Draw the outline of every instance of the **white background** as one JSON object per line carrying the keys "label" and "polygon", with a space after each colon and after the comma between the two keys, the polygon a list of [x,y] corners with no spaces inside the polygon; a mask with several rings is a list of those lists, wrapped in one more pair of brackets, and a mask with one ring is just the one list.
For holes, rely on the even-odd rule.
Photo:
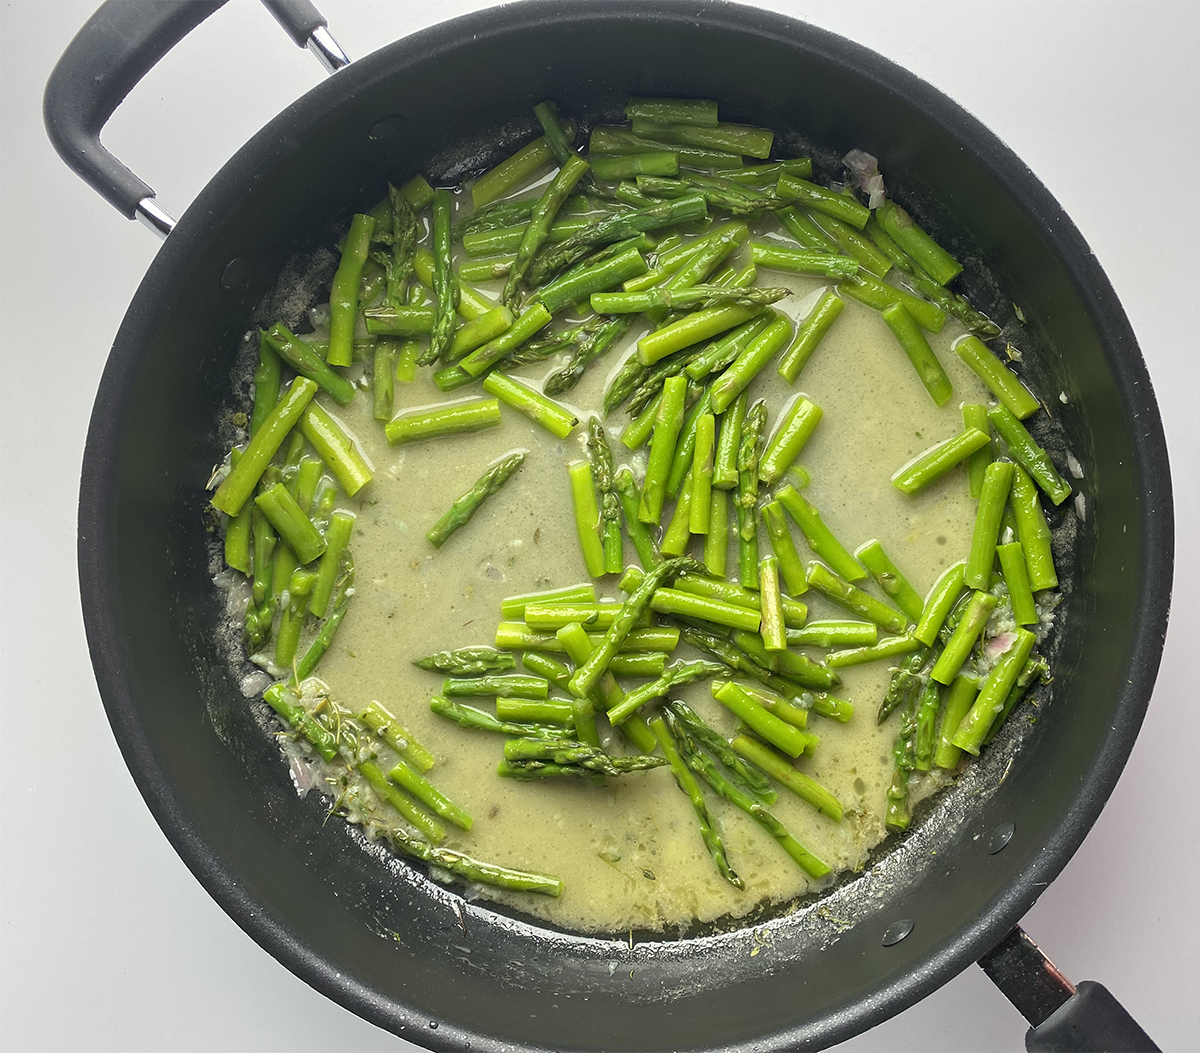
{"label": "white background", "polygon": [[[88,415],[108,346],[158,243],[146,230],[121,218],[71,174],[53,154],[40,124],[41,92],[52,65],[95,3],[22,1],[0,5],[2,432],[2,742],[2,1046],[6,1049],[402,1050],[412,1048],[317,995],[248,939],[200,889],[151,820],[115,747],[92,678],[81,622],[75,571],[75,505]],[[1116,288],[1140,341],[1165,420],[1174,477],[1178,550],[1174,607],[1161,672],[1142,734],[1114,796],[1080,851],[1024,921],[1069,978],[1104,981],[1164,1049],[1200,1049],[1196,757],[1200,720],[1192,660],[1200,630],[1200,446],[1196,431],[1200,231],[1200,3],[971,3],[775,0],[765,5],[848,36],[918,73],[982,120],[1031,166],[1082,230]],[[324,76],[314,60],[291,45],[256,2],[235,0],[184,41],[133,93],[105,132],[107,145],[158,190],[162,204],[177,215],[230,154],[281,108]],[[856,1050],[1019,1050],[1026,1024],[974,966],[921,1004],[841,1047]],[[324,0],[331,31],[352,57],[484,2]]]}

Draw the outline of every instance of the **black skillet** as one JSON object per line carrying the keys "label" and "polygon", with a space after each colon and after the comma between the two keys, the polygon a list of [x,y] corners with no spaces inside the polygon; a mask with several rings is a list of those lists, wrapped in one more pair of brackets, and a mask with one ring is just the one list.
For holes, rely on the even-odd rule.
{"label": "black skillet", "polygon": [[[62,157],[126,216],[138,215],[168,237],[136,294],[112,348],[92,416],[80,492],[79,563],[85,624],[101,694],[128,765],[159,824],[199,881],[253,938],[314,987],[378,1025],[432,1049],[813,1049],[845,1039],[902,1010],[978,959],[1030,1020],[1029,1049],[1152,1049],[1154,1045],[1099,984],[1068,985],[1015,924],[1078,847],[1112,790],[1138,733],[1157,670],[1168,609],[1173,547],[1170,483],[1161,424],[1142,357],[1111,287],[1072,223],[1022,163],[959,107],[905,71],[848,41],[776,15],[728,4],[630,1],[514,4],[453,20],[378,50],[307,93],[253,138],[205,188],[175,227],[147,187],[99,145],[99,129],[130,89],[171,46],[221,4],[110,1],[88,22],[55,69],[44,98],[47,128]],[[447,182],[494,160],[531,132],[530,106],[546,97],[583,119],[616,115],[628,94],[718,97],[724,114],[777,128],[781,153],[810,148],[826,166],[854,146],[884,158],[890,190],[962,257],[987,260],[967,288],[1020,338],[1037,391],[1068,395],[1042,439],[1060,454],[1069,447],[1090,468],[1080,500],[1060,515],[1075,543],[1059,550],[1066,591],[1053,654],[1057,679],[1011,722],[978,764],[909,833],[819,902],[733,932],[613,941],[569,936],[464,901],[417,870],[364,846],[341,822],[324,823],[320,802],[296,798],[274,745],[241,695],[216,640],[222,612],[209,577],[204,484],[219,453],[216,420],[244,394],[229,381],[241,340],[288,259],[328,244],[333,226],[376,201],[383,186],[419,171]],[[268,3],[294,38],[336,69],[342,60],[311,4]]]}

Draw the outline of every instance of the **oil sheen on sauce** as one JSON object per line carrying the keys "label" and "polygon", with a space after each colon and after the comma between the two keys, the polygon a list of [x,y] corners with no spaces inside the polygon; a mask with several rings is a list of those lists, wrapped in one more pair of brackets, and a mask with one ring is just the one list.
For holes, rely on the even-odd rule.
{"label": "oil sheen on sauce", "polygon": [[[377,698],[438,758],[429,778],[476,819],[470,834],[451,829],[446,845],[503,865],[557,874],[566,884],[560,899],[480,888],[479,893],[564,929],[597,933],[670,929],[737,917],[820,890],[761,828],[727,802],[706,794],[744,892],[723,881],[706,851],[690,803],[665,767],[612,779],[605,788],[563,779],[528,783],[498,777],[501,737],[459,727],[431,713],[427,705],[443,678],[412,666],[414,658],[453,647],[491,643],[504,596],[587,581],[568,495],[566,465],[583,456],[582,425],[562,442],[503,404],[500,428],[390,449],[365,392],[347,408],[326,404],[356,434],[376,469],[375,480],[346,506],[358,516],[351,545],[356,567],[356,597],[319,673],[340,705],[355,712]],[[950,347],[962,332],[953,321],[929,340],[955,386],[947,405],[937,409],[879,314],[848,299],[845,309],[792,387],[769,364],[751,386],[751,399],[767,398],[769,434],[786,399],[803,391],[825,411],[799,461],[812,477],[806,494],[847,549],[875,537],[923,596],[944,568],[966,556],[975,512],[961,467],[912,498],[890,485],[893,472],[923,449],[961,430],[961,403],[986,401],[986,391]],[[855,703],[854,717],[844,725],[812,715],[808,729],[821,737],[814,756],[798,763],[842,801],[846,818],[836,824],[781,787],[772,811],[798,840],[837,871],[860,867],[884,835],[885,790],[891,777],[894,722],[878,729],[873,716],[887,685],[890,661],[844,669],[837,695]],[[497,457],[518,447],[529,450],[523,469],[442,547],[435,551],[424,533]],[[643,330],[635,330],[560,401],[574,407],[581,420],[600,405],[605,384]],[[758,284],[790,286],[796,293],[775,306],[793,318],[805,316],[825,282],[762,272]],[[675,691],[724,734],[733,734],[735,720],[710,695],[708,680]],[[412,384],[398,385],[397,406],[410,407],[446,401],[423,370]],[[618,440],[628,416],[620,410],[607,422],[616,464],[629,463],[641,479],[646,452],[631,453]],[[847,615],[809,592],[810,619]],[[558,365],[553,362],[512,372],[536,383]],[[599,596],[620,599],[614,575],[597,584]],[[793,531],[802,560],[811,558],[799,530]],[[731,536],[729,575],[736,576],[736,545]],[[637,564],[627,542],[626,564]]]}

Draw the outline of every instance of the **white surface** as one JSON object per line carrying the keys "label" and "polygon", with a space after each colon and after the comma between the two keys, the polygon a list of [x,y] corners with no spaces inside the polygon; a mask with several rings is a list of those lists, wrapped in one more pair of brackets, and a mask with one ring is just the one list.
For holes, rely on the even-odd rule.
{"label": "white surface", "polygon": [[[7,775],[2,802],[1,1046],[6,1049],[355,1049],[413,1049],[312,992],[247,938],[200,889],[153,823],[118,755],[94,685],[82,629],[75,572],[75,502],[86,423],[108,346],[158,243],[144,228],[124,221],[68,171],[52,152],[40,125],[40,94],[54,61],[94,7],[94,2],[24,3],[0,5],[2,252],[3,570],[3,737]],[[777,0],[765,5],[848,36],[913,70],[973,112],[1027,162],[1073,218],[1105,267],[1141,342],[1165,420],[1174,476],[1178,547],[1174,609],[1158,684],[1141,737],[1111,801],[1080,851],[1024,921],[1071,979],[1101,979],[1166,1050],[1200,1048],[1200,1021],[1193,981],[1200,972],[1195,876],[1200,870],[1194,776],[1200,725],[1189,655],[1200,632],[1200,444],[1196,438],[1198,173],[1200,166],[1200,4],[898,3]],[[285,104],[323,77],[314,59],[292,46],[257,3],[236,0],[185,41],[137,88],[109,126],[105,141],[178,213],[232,152]],[[928,1000],[842,1047],[857,1050],[1019,1050],[1025,1023],[974,966]],[[332,32],[352,58],[440,19],[487,4],[324,0]],[[27,396],[52,381],[52,401]]]}

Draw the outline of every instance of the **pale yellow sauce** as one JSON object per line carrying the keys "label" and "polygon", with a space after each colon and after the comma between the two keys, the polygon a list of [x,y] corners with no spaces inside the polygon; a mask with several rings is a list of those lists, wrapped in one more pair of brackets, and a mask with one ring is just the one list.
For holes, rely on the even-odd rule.
{"label": "pale yellow sauce", "polygon": [[[447,845],[506,866],[556,874],[566,883],[562,898],[482,890],[536,917],[577,931],[616,932],[631,928],[668,929],[745,914],[761,904],[781,904],[818,889],[760,826],[712,793],[705,793],[745,892],[722,880],[705,849],[692,808],[666,768],[624,776],[601,788],[564,779],[528,783],[496,776],[503,738],[460,728],[431,713],[427,705],[443,678],[413,667],[413,658],[457,646],[491,643],[504,596],[587,581],[569,503],[566,464],[583,456],[581,427],[561,442],[504,404],[500,428],[391,449],[365,390],[348,408],[326,403],[358,437],[376,469],[375,481],[347,505],[359,515],[351,545],[356,566],[356,594],[339,635],[317,671],[342,707],[354,711],[377,698],[438,757],[429,778],[476,819],[470,834],[451,829]],[[875,536],[922,595],[943,569],[967,553],[975,513],[961,468],[915,497],[905,497],[889,482],[893,472],[921,450],[961,430],[961,403],[985,401],[986,392],[949,346],[962,331],[952,321],[930,341],[955,386],[951,402],[938,410],[879,314],[851,300],[792,388],[768,365],[751,387],[751,396],[768,398],[770,430],[785,399],[802,390],[823,408],[824,417],[800,459],[813,478],[806,494],[848,549]],[[847,726],[812,715],[808,728],[822,739],[817,751],[798,765],[832,791],[847,810],[837,825],[783,788],[771,810],[801,843],[836,870],[859,867],[885,834],[883,816],[896,721],[877,729],[873,716],[888,683],[889,661],[846,669],[836,694],[855,703],[855,715]],[[530,451],[522,470],[438,551],[424,533],[498,456],[517,447]],[[564,398],[581,416],[600,404],[605,381],[632,348],[638,329]],[[825,282],[762,271],[757,284],[790,285],[798,293],[776,306],[793,318],[806,312]],[[735,722],[711,697],[706,680],[676,692],[722,732],[732,734]],[[422,369],[415,383],[399,386],[398,407],[446,401]],[[628,417],[620,410],[609,423],[616,463],[632,463],[639,481],[645,464],[617,439]],[[809,592],[810,618],[850,616]],[[560,362],[513,372],[538,382]],[[602,596],[621,598],[612,576],[598,586]],[[736,574],[736,541],[730,537],[730,575]],[[793,530],[802,559],[810,558],[801,534]],[[448,397],[474,397],[470,387]],[[626,563],[637,563],[627,544]]]}

